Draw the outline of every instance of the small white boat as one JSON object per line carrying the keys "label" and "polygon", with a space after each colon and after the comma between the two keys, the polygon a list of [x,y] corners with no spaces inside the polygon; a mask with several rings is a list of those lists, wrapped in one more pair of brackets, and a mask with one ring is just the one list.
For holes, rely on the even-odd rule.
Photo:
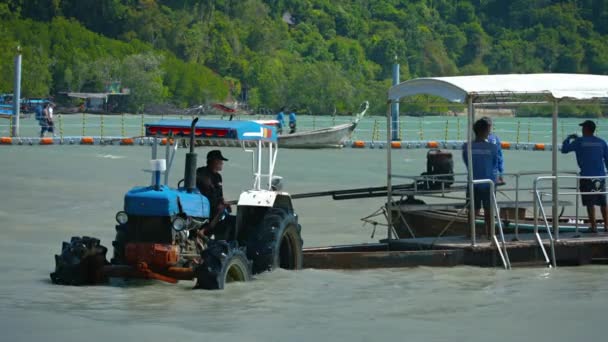
{"label": "small white boat", "polygon": [[[352,122],[325,128],[317,129],[289,134],[285,133],[279,135],[279,146],[282,148],[339,148],[343,147],[344,143],[349,140],[359,121],[365,114],[369,107],[369,101],[364,101],[361,106],[361,111],[357,114]],[[255,121],[267,125],[275,125],[279,122],[275,120],[257,120]]]}

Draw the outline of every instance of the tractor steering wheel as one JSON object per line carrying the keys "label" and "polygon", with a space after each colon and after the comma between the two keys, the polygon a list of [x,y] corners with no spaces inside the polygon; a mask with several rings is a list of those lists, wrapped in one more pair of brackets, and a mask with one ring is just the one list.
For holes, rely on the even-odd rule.
{"label": "tractor steering wheel", "polygon": [[185,179],[182,179],[178,181],[177,186],[178,189],[182,187],[184,183]]}

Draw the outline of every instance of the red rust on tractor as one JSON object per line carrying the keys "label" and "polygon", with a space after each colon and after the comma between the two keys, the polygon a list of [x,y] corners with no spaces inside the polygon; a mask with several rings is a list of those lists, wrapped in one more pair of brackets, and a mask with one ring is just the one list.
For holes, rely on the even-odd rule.
{"label": "red rust on tractor", "polygon": [[125,246],[125,259],[128,264],[133,265],[143,262],[154,268],[164,269],[177,264],[179,257],[179,247],[175,245],[148,243],[130,243]]}
{"label": "red rust on tractor", "polygon": [[137,278],[144,279],[153,279],[163,281],[170,283],[177,283],[178,280],[190,280],[194,279],[194,272],[193,268],[187,267],[175,267],[179,259],[179,249],[177,245],[146,243],[130,243],[125,246],[125,258],[127,265],[108,265],[103,268],[103,273],[111,277]]}

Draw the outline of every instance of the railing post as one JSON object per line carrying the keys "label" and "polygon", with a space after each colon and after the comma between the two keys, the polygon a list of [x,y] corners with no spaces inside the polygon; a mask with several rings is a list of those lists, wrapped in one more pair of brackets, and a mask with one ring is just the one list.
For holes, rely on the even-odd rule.
{"label": "railing post", "polygon": [[391,100],[387,104],[386,118],[387,120],[387,149],[386,147],[387,155],[387,212],[387,225],[388,223],[387,232],[387,239],[390,240],[392,239],[392,232],[393,228],[392,221],[392,212],[393,210],[392,195],[392,148],[390,147],[391,141],[391,118],[392,120],[391,111]]}
{"label": "railing post", "polygon": [[[579,196],[577,195],[574,197],[576,198],[575,201],[575,233],[578,234],[579,232]],[[576,181],[576,190],[574,191],[580,191],[580,180],[577,176]]]}
{"label": "railing post", "polygon": [[557,159],[558,155],[557,140],[557,132],[558,128],[557,124],[559,103],[554,99],[553,106],[552,131],[552,176],[554,177],[552,183],[552,213],[553,223],[554,237],[555,241],[559,241],[559,225],[558,202],[559,198],[558,183],[558,163]]}
{"label": "railing post", "polygon": [[515,235],[515,240],[519,240],[519,188],[519,180],[520,176],[519,173],[515,175],[515,179],[516,187],[515,185],[516,190],[515,195]]}
{"label": "railing post", "polygon": [[471,242],[472,246],[476,246],[475,217],[474,198],[475,196],[474,191],[472,166],[472,143],[473,139],[472,135],[473,129],[473,123],[475,115],[474,113],[473,98],[469,95],[467,99],[468,105],[467,134],[467,178],[467,185],[469,201],[469,221],[471,237]]}
{"label": "railing post", "polygon": [[[534,182],[534,187],[533,185],[534,193],[534,204],[537,200],[545,223],[545,227],[549,236],[550,243],[552,255],[553,266],[556,266],[556,261],[554,243],[550,228],[549,228],[547,219],[546,214],[543,207],[542,202],[540,195],[538,191],[538,182],[541,180],[554,178],[552,177],[537,177]],[[536,205],[535,206],[535,226],[534,230],[535,236],[540,247],[546,262],[550,268],[552,265],[551,261],[550,261],[543,244],[542,240],[538,231],[537,220],[537,209]]]}

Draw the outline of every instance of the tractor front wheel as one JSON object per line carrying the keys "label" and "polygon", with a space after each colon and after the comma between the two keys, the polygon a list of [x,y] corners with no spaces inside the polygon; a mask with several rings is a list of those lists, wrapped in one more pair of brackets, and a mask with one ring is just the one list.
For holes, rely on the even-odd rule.
{"label": "tractor front wheel", "polygon": [[229,243],[225,241],[212,241],[207,248],[202,254],[203,263],[195,270],[197,281],[196,288],[211,290],[220,289],[224,289],[225,285],[232,282],[250,281],[252,277],[251,272],[251,266],[244,252],[234,243]]}

